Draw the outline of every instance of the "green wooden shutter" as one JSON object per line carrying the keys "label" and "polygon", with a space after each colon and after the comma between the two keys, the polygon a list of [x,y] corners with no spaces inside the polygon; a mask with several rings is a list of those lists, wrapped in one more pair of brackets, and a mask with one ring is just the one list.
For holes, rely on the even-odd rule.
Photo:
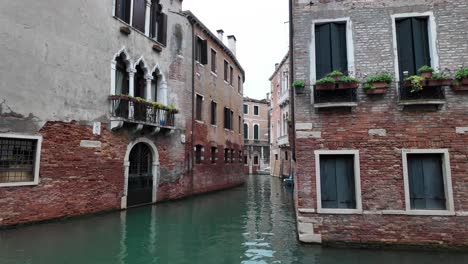
{"label": "green wooden shutter", "polygon": [[208,49],[207,40],[202,40],[201,45],[201,64],[206,65],[208,62]]}
{"label": "green wooden shutter", "polygon": [[414,54],[415,66],[416,72],[420,68],[425,65],[431,65],[430,55],[429,50],[428,25],[428,18],[412,18],[413,49]]}
{"label": "green wooden shutter", "polygon": [[348,73],[347,54],[346,30],[346,24],[342,23],[331,23],[330,26],[331,48],[331,52],[332,70],[338,70],[346,74]]}
{"label": "green wooden shutter", "polygon": [[246,124],[244,124],[244,139],[248,139],[248,125]]}
{"label": "green wooden shutter", "polygon": [[333,156],[324,155],[320,157],[320,168],[321,190],[321,196],[322,208],[338,208],[338,198],[336,184],[337,186],[336,179],[336,165],[335,160]]}
{"label": "green wooden shutter", "polygon": [[254,140],[258,140],[259,138],[259,127],[258,125],[254,125]]}
{"label": "green wooden shutter", "polygon": [[322,208],[332,208],[355,209],[356,207],[354,171],[354,157],[351,155],[335,155],[331,156],[327,155],[320,156],[320,162],[321,184]]}
{"label": "green wooden shutter", "polygon": [[316,78],[318,79],[322,78],[327,74],[332,71],[331,53],[330,34],[330,24],[323,24],[321,25],[317,25],[315,29],[316,53],[315,51],[316,57]]}

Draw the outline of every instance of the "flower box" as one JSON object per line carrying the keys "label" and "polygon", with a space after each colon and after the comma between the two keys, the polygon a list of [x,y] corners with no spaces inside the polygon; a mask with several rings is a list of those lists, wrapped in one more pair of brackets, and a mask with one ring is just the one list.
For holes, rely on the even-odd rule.
{"label": "flower box", "polygon": [[316,90],[334,90],[336,88],[336,84],[334,83],[325,83],[321,84],[316,84],[315,87]]}
{"label": "flower box", "polygon": [[338,82],[338,89],[352,89],[357,88],[359,87],[359,83],[357,82]]}
{"label": "flower box", "polygon": [[468,91],[468,85],[458,84],[460,85],[453,85],[451,86],[453,91]]}
{"label": "flower box", "polygon": [[468,85],[468,78],[462,78],[461,80],[461,84],[466,85]]}
{"label": "flower box", "polygon": [[432,87],[439,86],[449,86],[452,82],[452,80],[448,79],[437,79],[439,80],[433,79],[428,79],[426,82],[426,86]]}
{"label": "flower box", "polygon": [[387,87],[383,88],[379,88],[371,89],[366,89],[366,93],[371,95],[376,94],[386,94],[388,89]]}

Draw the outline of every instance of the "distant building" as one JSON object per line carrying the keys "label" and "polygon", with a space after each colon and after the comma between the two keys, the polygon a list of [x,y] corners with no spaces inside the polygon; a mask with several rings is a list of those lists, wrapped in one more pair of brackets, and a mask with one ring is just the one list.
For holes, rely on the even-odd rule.
{"label": "distant building", "polygon": [[270,149],[269,142],[269,102],[267,99],[259,100],[248,98],[244,98],[243,110],[244,116],[244,122],[243,126],[245,146],[244,155],[244,172],[249,174],[268,173]]}
{"label": "distant building", "polygon": [[289,123],[291,119],[290,112],[290,83],[291,83],[289,71],[289,54],[287,54],[280,63],[275,65],[275,70],[270,79],[271,83],[271,101],[270,105],[271,112],[270,135],[271,135],[270,144],[270,168],[271,168],[270,172],[272,176],[282,177],[290,175],[292,173],[293,163],[289,137]]}
{"label": "distant building", "polygon": [[[342,0],[323,1],[293,1],[292,21],[294,29],[292,53],[295,81],[305,81],[305,87],[295,87],[295,151],[297,169],[295,187],[299,239],[304,242],[408,245],[432,247],[468,247],[468,94],[459,90],[468,90],[468,78],[456,82],[439,80],[444,76],[422,78],[418,69],[426,65],[453,78],[458,70],[468,66],[468,0],[440,1],[436,0],[392,1],[370,0],[364,1]],[[339,71],[359,80],[357,87],[352,79],[321,79],[333,71]],[[389,74],[392,80],[382,83],[361,84],[381,73]],[[405,82],[406,76],[412,76],[413,82]]]}

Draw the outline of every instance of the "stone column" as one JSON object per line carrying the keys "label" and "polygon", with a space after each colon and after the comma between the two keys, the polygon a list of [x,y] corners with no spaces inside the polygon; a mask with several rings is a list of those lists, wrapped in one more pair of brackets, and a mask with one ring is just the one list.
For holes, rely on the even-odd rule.
{"label": "stone column", "polygon": [[[133,70],[128,73],[129,75],[129,96],[134,97],[134,84],[135,70],[134,72]],[[129,119],[133,119],[134,114],[134,110],[133,103],[129,103]]]}
{"label": "stone column", "polygon": [[150,0],[146,0],[145,20],[145,35],[149,36],[150,34],[150,25],[151,17],[150,19],[151,13],[151,2]]}
{"label": "stone column", "polygon": [[168,103],[167,94],[168,86],[167,88],[167,83],[163,78],[160,83],[157,95],[157,101],[165,105],[169,104]]}
{"label": "stone column", "polygon": [[121,209],[126,209],[127,207],[128,188],[129,171],[130,163],[129,160],[128,162],[127,160],[124,164],[124,192],[123,196],[121,200]]}
{"label": "stone column", "polygon": [[146,97],[145,99],[150,102],[151,102],[155,99],[153,97],[152,99],[151,87],[152,83],[152,79],[154,78],[147,78],[146,81]]}

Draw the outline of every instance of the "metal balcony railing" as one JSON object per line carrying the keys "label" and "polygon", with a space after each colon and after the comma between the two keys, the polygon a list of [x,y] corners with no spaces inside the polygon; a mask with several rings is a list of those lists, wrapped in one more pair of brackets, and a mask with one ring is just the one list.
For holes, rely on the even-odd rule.
{"label": "metal balcony railing", "polygon": [[318,90],[314,89],[314,104],[318,104],[349,103],[356,103],[357,101],[357,94],[356,89],[344,89],[322,90]]}
{"label": "metal balcony railing", "polygon": [[400,102],[405,101],[428,101],[435,100],[440,101],[445,100],[445,94],[443,86],[428,86],[426,81],[422,81],[422,90],[418,91],[414,91],[407,81],[403,81],[399,83],[399,98]]}
{"label": "metal balcony railing", "polygon": [[110,96],[109,100],[111,101],[111,116],[115,118],[120,118],[126,121],[148,124],[153,126],[172,127],[175,125],[175,112],[171,110],[158,108],[151,104],[143,101],[139,101],[134,98],[129,97],[122,95],[116,95],[114,96]]}
{"label": "metal balcony railing", "polygon": [[278,103],[281,106],[287,104],[289,101],[289,90],[287,90],[283,92],[280,96]]}
{"label": "metal balcony railing", "polygon": [[284,135],[279,137],[278,137],[277,141],[277,145],[281,147],[282,146],[289,146],[289,139],[288,135]]}

